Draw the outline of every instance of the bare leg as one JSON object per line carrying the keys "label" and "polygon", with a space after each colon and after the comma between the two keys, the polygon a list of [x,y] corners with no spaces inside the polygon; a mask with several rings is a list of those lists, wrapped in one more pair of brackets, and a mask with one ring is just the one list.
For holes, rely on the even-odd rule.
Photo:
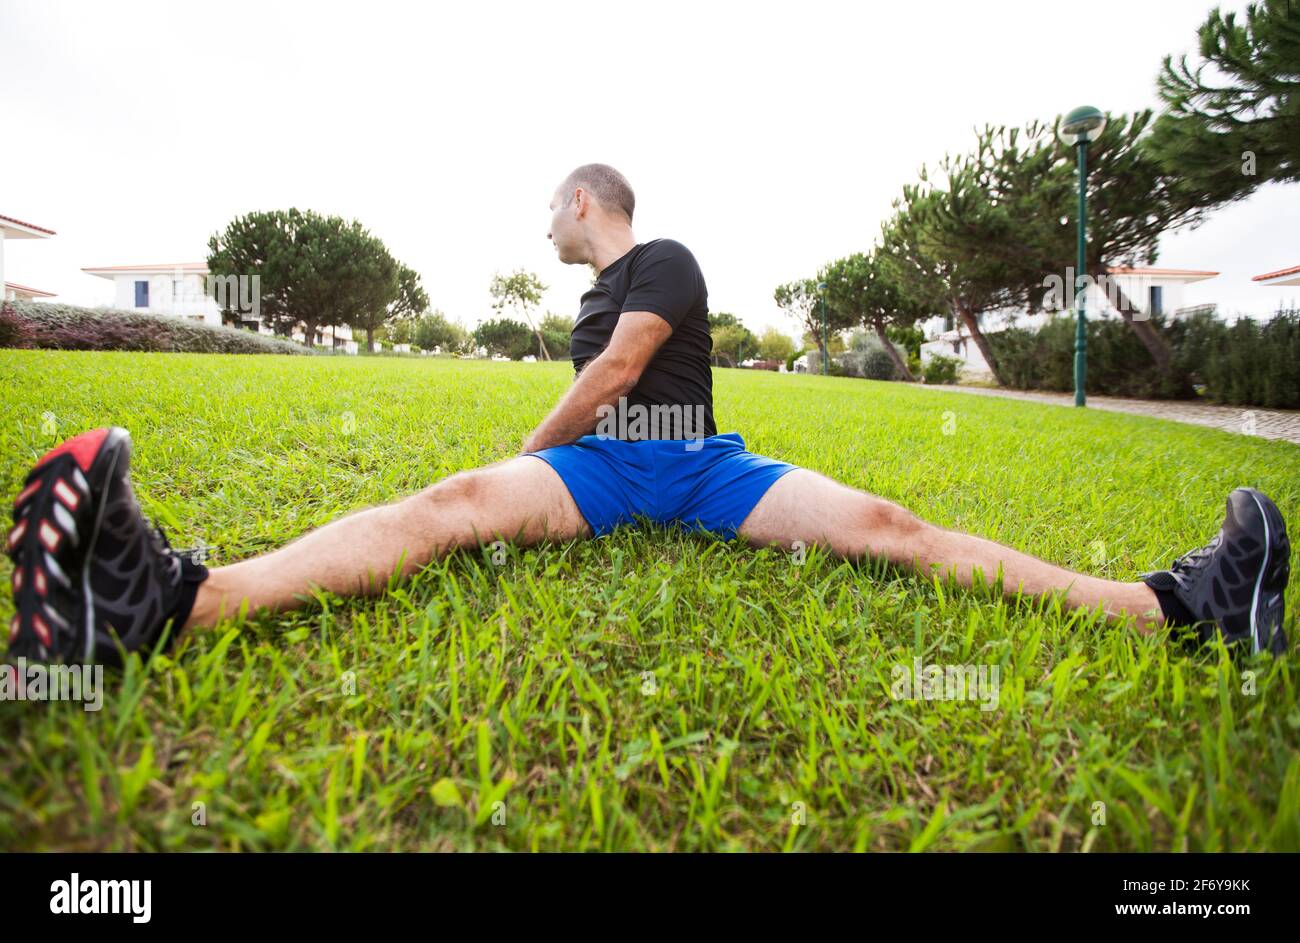
{"label": "bare leg", "polygon": [[1036,597],[1062,590],[1070,607],[1100,607],[1111,619],[1134,616],[1141,631],[1149,631],[1163,622],[1155,596],[1146,584],[1117,582],[1075,573],[989,540],[928,524],[898,505],[848,487],[809,470],[799,468],[780,477],[743,523],[739,533],[756,545],[775,544],[789,549],[795,540],[827,547],[842,557],[857,559],[866,554],[927,573],[933,568],[952,573],[961,585],[970,586],[976,568],[991,583],[1001,568],[1005,593]]}
{"label": "bare leg", "polygon": [[186,626],[210,625],[238,611],[245,599],[251,611],[264,606],[276,611],[297,608],[312,585],[343,595],[372,595],[383,591],[400,562],[402,579],[454,548],[475,546],[499,539],[531,545],[544,539],[565,540],[591,533],[563,482],[549,465],[537,458],[519,457],[482,468],[457,474],[404,499],[353,513],[307,534],[274,552],[213,570],[202,584]]}

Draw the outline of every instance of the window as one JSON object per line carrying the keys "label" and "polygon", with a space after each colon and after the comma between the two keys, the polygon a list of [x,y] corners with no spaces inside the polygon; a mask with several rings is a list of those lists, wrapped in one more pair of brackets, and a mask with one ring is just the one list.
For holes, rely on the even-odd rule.
{"label": "window", "polygon": [[173,301],[179,303],[185,301],[185,284],[183,278],[173,278]]}
{"label": "window", "polygon": [[147,308],[149,304],[149,284],[147,280],[138,280],[134,282],[135,294],[135,307],[140,308]]}
{"label": "window", "polygon": [[1149,302],[1148,315],[1158,315],[1163,313],[1162,302],[1162,296],[1163,290],[1162,286],[1149,286]]}

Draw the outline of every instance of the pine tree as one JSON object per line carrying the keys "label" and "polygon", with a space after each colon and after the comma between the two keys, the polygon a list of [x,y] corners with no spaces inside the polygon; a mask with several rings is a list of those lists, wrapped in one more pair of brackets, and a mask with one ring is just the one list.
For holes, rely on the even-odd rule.
{"label": "pine tree", "polygon": [[1149,143],[1152,152],[1169,173],[1179,176],[1187,185],[1221,203],[1241,199],[1265,181],[1300,182],[1300,0],[1265,0],[1247,7],[1244,24],[1236,13],[1213,10],[1198,32],[1201,61],[1189,65],[1188,56],[1166,57],[1156,84],[1167,109],[1156,122]]}

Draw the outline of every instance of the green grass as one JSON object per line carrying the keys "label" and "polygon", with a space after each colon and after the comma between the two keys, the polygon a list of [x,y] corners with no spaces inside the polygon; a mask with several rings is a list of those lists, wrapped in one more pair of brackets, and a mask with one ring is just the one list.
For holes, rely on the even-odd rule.
{"label": "green grass", "polygon": [[[11,849],[1190,849],[1300,849],[1300,720],[1293,658],[1233,658],[1220,646],[1194,653],[1048,604],[1011,603],[878,567],[845,565],[812,551],[806,559],[660,530],[511,553],[504,567],[477,553],[457,554],[385,596],[364,601],[324,597],[299,613],[234,621],[187,639],[170,654],[111,675],[102,711],[67,703],[0,702],[0,847]],[[568,367],[414,360],[0,351],[0,486],[9,501],[31,461],[60,438],[103,423],[126,425],[135,437],[133,477],[143,504],[181,546],[205,541],[220,564],[267,550],[350,510],[398,498],[454,471],[509,456],[568,383]],[[1206,540],[1219,525],[1227,490],[1247,482],[1270,492],[1293,523],[1300,521],[1300,451],[1295,446],[1137,417],[867,382],[720,370],[715,375],[720,429],[742,431],[750,448],[819,470],[905,504],[936,523],[981,533],[1070,567],[1126,579]],[[927,663],[999,666],[1000,704],[891,699],[891,668],[919,656]],[[42,431],[44,412],[53,412],[57,436]],[[1294,583],[1287,631],[1296,636]],[[191,824],[202,801],[207,824]]]}

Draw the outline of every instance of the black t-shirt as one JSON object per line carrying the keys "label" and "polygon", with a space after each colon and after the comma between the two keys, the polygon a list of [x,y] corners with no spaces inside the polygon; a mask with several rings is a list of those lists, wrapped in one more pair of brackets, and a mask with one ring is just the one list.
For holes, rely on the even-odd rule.
{"label": "black t-shirt", "polygon": [[717,434],[712,410],[711,341],[708,322],[707,288],[698,262],[686,247],[673,239],[656,239],[636,246],[601,271],[594,285],[582,295],[580,311],[571,335],[570,350],[576,373],[606,348],[622,311],[648,311],[663,317],[674,331],[660,347],[626,400],[629,407],[680,407],[689,417],[685,435],[677,422],[654,424],[643,434],[632,424],[619,437],[630,439],[653,438],[684,438]]}

